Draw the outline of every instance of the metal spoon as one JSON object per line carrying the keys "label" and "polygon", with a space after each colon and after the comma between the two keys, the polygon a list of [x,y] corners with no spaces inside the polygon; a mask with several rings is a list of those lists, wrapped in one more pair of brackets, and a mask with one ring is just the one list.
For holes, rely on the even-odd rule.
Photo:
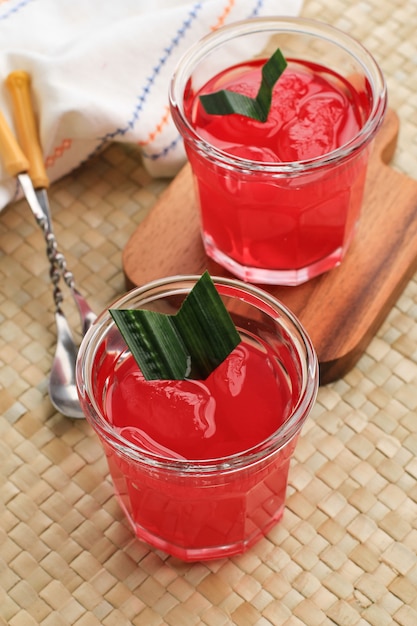
{"label": "metal spoon", "polygon": [[49,181],[44,164],[42,148],[40,144],[36,118],[32,100],[30,75],[25,70],[15,70],[8,75],[5,82],[11,94],[16,128],[19,141],[28,160],[29,182],[17,172],[19,181],[35,217],[43,232],[46,244],[47,254],[50,264],[50,275],[54,288],[55,316],[57,331],[57,345],[50,373],[49,392],[52,404],[65,415],[78,418],[83,416],[79,405],[75,381],[75,368],[77,349],[67,321],[61,308],[63,296],[58,283],[62,276],[78,308],[81,320],[82,334],[86,332],[96,317],[87,303],[75,286],[73,275],[68,269],[64,255],[58,251],[57,241],[54,235],[47,191]]}
{"label": "metal spoon", "polygon": [[94,321],[96,317],[87,302],[75,286],[73,275],[68,269],[64,255],[58,251],[57,242],[50,226],[51,222],[44,214],[40,220],[35,214],[37,221],[42,228],[47,246],[47,254],[50,264],[50,278],[54,287],[53,294],[55,305],[55,317],[57,332],[57,340],[55,352],[51,368],[48,389],[51,402],[57,410],[66,416],[74,418],[84,418],[77,392],[75,372],[78,349],[73,338],[68,322],[61,308],[63,297],[59,284],[60,279],[63,279],[70,291],[78,307],[81,320],[82,333],[85,334]]}
{"label": "metal spoon", "polygon": [[69,288],[79,308],[83,330],[89,327],[96,317],[81,294],[76,290],[72,273],[68,269],[64,255],[58,251],[57,241],[50,225],[51,222],[49,208],[45,209],[40,203],[28,173],[29,163],[19,146],[4,117],[0,111],[0,150],[2,154],[6,169],[10,175],[17,177],[28,203],[37,222],[41,227],[45,238],[47,249],[47,254],[50,264],[50,272],[51,280],[54,286],[55,317],[57,328],[57,345],[51,369],[49,384],[49,393],[52,404],[64,415],[75,418],[84,418],[79,402],[75,379],[75,367],[77,348],[67,321],[61,308],[63,296],[58,284],[61,276]]}
{"label": "metal spoon", "polygon": [[[96,317],[79,291],[75,288],[73,276],[68,272],[63,254],[57,252],[57,244],[53,234],[53,228],[47,190],[49,186],[49,180],[45,168],[31,93],[31,78],[27,71],[21,70],[15,70],[8,74],[5,82],[11,95],[18,140],[24,154],[28,161],[28,168],[27,172],[31,180],[35,195],[47,220],[47,231],[40,222],[47,243],[48,257],[51,263],[55,262],[59,265],[65,281],[72,293],[73,298],[77,304],[81,319],[82,331],[84,335]],[[39,216],[36,208],[34,212],[37,221]],[[26,196],[31,190],[24,190]],[[54,259],[49,257],[55,255]],[[31,207],[33,212],[33,203]]]}

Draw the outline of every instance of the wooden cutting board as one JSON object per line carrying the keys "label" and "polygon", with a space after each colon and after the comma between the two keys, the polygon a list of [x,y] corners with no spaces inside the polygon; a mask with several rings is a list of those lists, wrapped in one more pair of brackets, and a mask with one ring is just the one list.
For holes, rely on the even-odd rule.
{"label": "wooden cutting board", "polygon": [[[407,283],[417,268],[417,182],[389,167],[397,142],[399,122],[395,113],[390,109],[378,134],[369,166],[363,209],[358,233],[348,253],[340,266],[323,275],[296,287],[261,286],[289,307],[298,317],[310,336],[318,354],[320,366],[320,383],[326,384],[345,375],[357,361]],[[142,285],[155,279],[178,274],[200,274],[207,268],[212,275],[231,276],[228,272],[207,258],[201,242],[198,217],[190,168],[186,165],[161,196],[149,214],[132,235],[123,252],[123,264],[127,288]]]}

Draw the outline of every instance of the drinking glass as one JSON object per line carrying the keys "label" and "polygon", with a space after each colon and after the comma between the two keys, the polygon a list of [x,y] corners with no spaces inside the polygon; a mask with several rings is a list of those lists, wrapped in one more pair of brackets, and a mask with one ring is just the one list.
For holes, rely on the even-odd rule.
{"label": "drinking glass", "polygon": [[[247,449],[216,458],[187,459],[171,453],[166,449],[147,445],[131,435],[135,428],[140,429],[149,407],[138,387],[130,386],[128,402],[134,407],[134,423],[128,426],[129,436],[118,425],[126,416],[118,414],[117,404],[109,412],[109,400],[120,380],[127,360],[133,359],[108,310],[102,313],[83,339],[77,362],[77,382],[80,399],[86,418],[98,436],[104,449],[117,498],[138,538],[157,548],[186,561],[217,558],[244,552],[264,535],[283,515],[290,462],[300,431],[314,404],[318,385],[318,368],[316,354],[309,338],[299,322],[285,306],[264,291],[234,279],[213,278],[214,283],[242,338],[242,345],[251,346],[263,360],[268,353],[276,375],[270,395],[260,397],[255,387],[249,406],[242,407],[235,389],[227,407],[215,419],[231,418],[236,430],[262,419],[266,407],[273,417],[274,430],[264,439]],[[198,278],[194,276],[177,276],[156,281],[134,289],[116,301],[111,308],[144,308],[172,315],[176,313]],[[165,405],[164,419],[172,440],[183,435],[177,429],[178,405],[173,398],[169,416]],[[157,420],[160,400],[157,395],[152,402],[153,419]],[[284,407],[275,399],[281,396],[286,398]]]}
{"label": "drinking glass", "polygon": [[[260,284],[298,285],[337,266],[343,259],[357,231],[372,140],[383,120],[387,102],[386,82],[376,60],[358,41],[340,30],[322,22],[300,18],[269,17],[237,22],[213,31],[186,52],[178,64],[170,85],[170,103],[173,119],[182,137],[192,170],[204,246],[208,256],[242,280]],[[277,148],[281,156],[271,156],[264,145],[250,145],[253,123],[242,125],[238,115],[222,116],[222,124],[234,125],[234,132],[248,145],[245,153],[238,152],[227,137],[207,135],[207,126],[196,128],[195,114],[199,92],[208,81],[256,58],[267,58],[279,47],[289,64],[275,87],[274,93],[279,94],[290,67],[303,68],[320,82],[323,78],[339,92],[332,101],[326,92],[307,100],[288,101],[275,111],[265,125],[265,136],[272,132],[276,116],[290,115],[296,109],[297,121],[291,120],[282,128],[286,135],[277,134]],[[356,120],[351,135],[347,134],[347,113],[337,113],[340,98],[345,99],[350,121]],[[314,143],[326,142],[337,127],[337,142],[321,148],[322,153],[314,156]]]}

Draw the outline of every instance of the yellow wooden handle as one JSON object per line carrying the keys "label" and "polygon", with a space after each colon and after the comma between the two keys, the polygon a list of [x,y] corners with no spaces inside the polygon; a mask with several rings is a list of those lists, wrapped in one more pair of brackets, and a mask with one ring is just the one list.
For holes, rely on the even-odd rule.
{"label": "yellow wooden handle", "polygon": [[18,138],[22,149],[29,161],[29,168],[28,172],[35,188],[45,188],[49,186],[49,180],[46,173],[42,151],[39,140],[34,110],[33,109],[30,88],[31,81],[28,73],[22,70],[18,70],[9,74],[6,80],[6,84],[12,96],[14,111],[14,119]]}
{"label": "yellow wooden handle", "polygon": [[29,163],[21,149],[6,120],[0,110],[0,150],[6,170],[9,174],[14,177],[23,172],[27,172],[29,168]]}

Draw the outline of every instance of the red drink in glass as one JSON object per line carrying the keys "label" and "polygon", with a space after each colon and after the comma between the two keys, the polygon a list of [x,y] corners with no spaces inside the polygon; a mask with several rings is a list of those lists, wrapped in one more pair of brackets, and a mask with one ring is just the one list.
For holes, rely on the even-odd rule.
{"label": "red drink in glass", "polygon": [[[202,236],[207,254],[240,278],[253,282],[290,285],[297,285],[338,265],[355,235],[361,208],[371,141],[383,118],[386,104],[385,82],[373,58],[358,43],[331,27],[306,20],[264,18],[232,25],[208,36],[186,55],[179,65],[171,87],[171,108],[174,120],[181,132],[194,177],[196,194],[200,211]],[[252,97],[256,96],[261,80],[261,68],[267,58],[250,61],[249,52],[257,53],[272,37],[289,63],[274,88],[271,110],[266,124],[237,114],[223,116],[206,114],[199,100],[199,95],[226,89]]]}
{"label": "red drink in glass", "polygon": [[[264,173],[259,171],[246,180],[233,181],[221,172],[214,172],[212,177],[207,176],[207,164],[205,158],[194,150],[188,150],[188,156],[196,179],[202,216],[203,237],[213,256],[221,262],[223,253],[243,267],[276,268],[285,271],[297,270],[320,263],[323,267],[329,263],[333,266],[335,256],[342,257],[349,244],[359,217],[363,194],[369,150],[361,152],[360,157],[328,172],[325,178],[311,176],[309,182],[301,185],[293,177],[266,183]],[[260,83],[263,60],[231,68],[209,81],[197,95],[187,91],[184,107],[196,132],[209,143],[235,157],[263,162],[287,163],[320,157],[344,145],[358,133],[369,113],[370,102],[366,92],[358,92],[345,81],[322,67],[304,62],[289,65],[274,90],[271,111],[267,123],[257,122],[241,115],[215,116],[205,112],[198,98],[200,94],[226,89],[255,98]]]}
{"label": "red drink in glass", "polygon": [[[108,371],[100,366],[98,394],[107,387],[104,410],[113,427],[120,436],[154,454],[183,461],[218,459],[247,451],[272,435],[289,418],[300,390],[290,388],[281,370],[274,364],[274,354],[269,358],[257,348],[240,346],[206,381],[144,381],[133,358],[121,358],[121,365],[110,363]],[[163,549],[167,544],[178,547],[177,555],[185,557],[193,551],[201,551],[202,557],[211,547],[237,545],[245,534],[249,535],[248,545],[256,539],[260,528],[265,532],[281,517],[284,507],[289,461],[296,441],[295,437],[285,451],[260,470],[256,485],[252,485],[252,477],[243,472],[231,480],[219,478],[213,486],[186,481],[161,480],[161,472],[156,476],[122,461],[110,445],[107,449],[107,457],[115,488],[124,509],[139,534]],[[263,471],[268,481],[260,479]],[[187,546],[183,553],[178,546]]]}
{"label": "red drink in glass", "polygon": [[[215,283],[242,336],[242,342],[205,381],[146,381],[108,315],[102,315],[81,346],[77,372],[81,403],[87,418],[98,433],[105,450],[117,497],[138,537],[171,554],[188,561],[220,557],[243,552],[267,532],[281,517],[284,509],[289,463],[301,428],[314,402],[318,381],[316,357],[309,341],[299,324],[284,307],[264,292],[231,281],[215,279]],[[173,278],[151,284],[148,288],[134,290],[115,305],[125,308],[142,305],[171,313],[195,280]]]}

